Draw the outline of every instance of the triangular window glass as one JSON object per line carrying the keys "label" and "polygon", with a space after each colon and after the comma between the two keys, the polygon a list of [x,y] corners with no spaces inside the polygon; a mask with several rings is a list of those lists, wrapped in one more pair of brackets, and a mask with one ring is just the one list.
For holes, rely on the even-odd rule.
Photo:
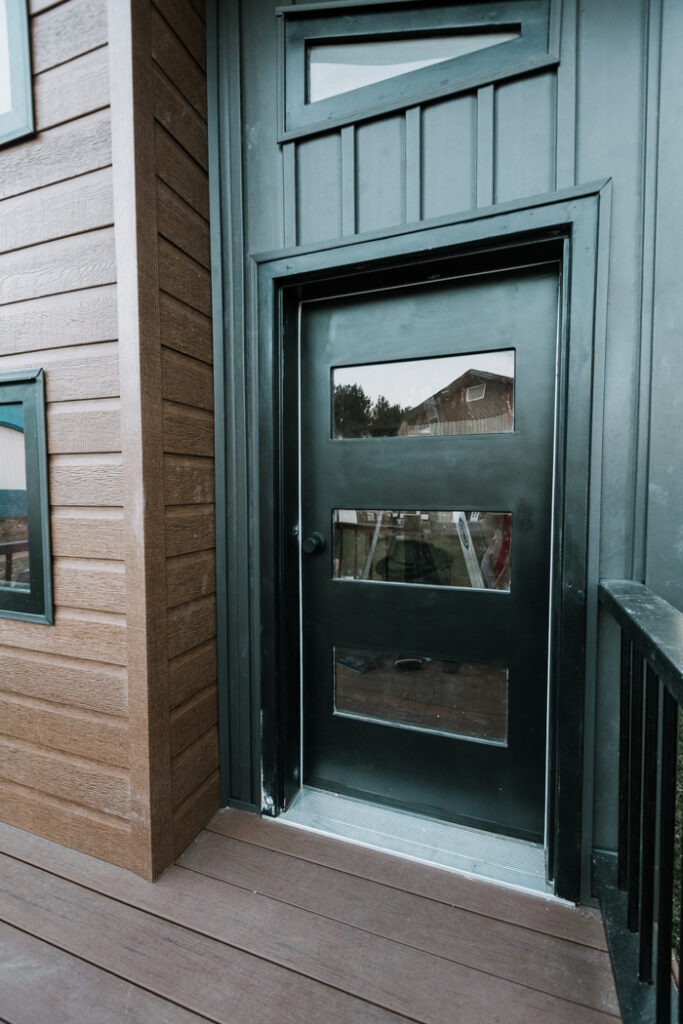
{"label": "triangular window glass", "polygon": [[408,37],[390,40],[382,39],[340,43],[322,42],[308,46],[308,102],[313,103],[468,54],[519,38],[521,34],[521,27],[504,31],[470,32]]}

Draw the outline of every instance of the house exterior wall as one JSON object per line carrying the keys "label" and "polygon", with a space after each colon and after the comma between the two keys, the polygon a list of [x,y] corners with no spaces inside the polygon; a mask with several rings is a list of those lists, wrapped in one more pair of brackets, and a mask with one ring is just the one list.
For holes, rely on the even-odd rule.
{"label": "house exterior wall", "polygon": [[0,619],[0,816],[3,820],[150,876],[164,867],[218,806],[216,734],[212,402],[204,5],[186,0],[110,0],[32,1],[30,5],[37,135],[0,152],[0,372],[43,366],[46,379],[55,626]]}
{"label": "house exterior wall", "polygon": [[[592,845],[611,848],[616,838],[618,651],[616,632],[597,606],[598,578],[640,578],[682,608],[683,543],[675,515],[682,489],[672,452],[680,452],[680,374],[681,366],[680,231],[681,199],[675,176],[682,150],[680,90],[681,13],[675,0],[611,0],[582,4],[572,0],[553,3],[552,17],[559,20],[560,60],[557,68],[532,71],[461,94],[278,145],[276,3],[272,0],[232,0],[219,9],[240,28],[242,96],[230,116],[242,115],[243,148],[231,167],[243,162],[245,254],[267,252],[395,230],[403,225],[459,214],[602,179],[612,179],[608,285],[606,300],[606,350],[598,353],[597,400],[603,419],[594,424],[587,677],[589,681],[586,714],[586,859]],[[243,735],[241,763],[254,760],[253,740]],[[249,298],[246,304],[247,331],[253,329]],[[245,785],[235,798],[250,799]]]}
{"label": "house exterior wall", "polygon": [[[41,366],[46,370],[51,516],[56,617],[53,627],[0,619],[0,818],[152,877],[187,843],[219,804],[216,710],[216,644],[210,259],[204,2],[195,0],[30,0],[37,137],[0,151],[0,372]],[[607,177],[613,178],[603,424],[597,424],[593,535],[600,540],[594,576],[641,578],[680,607],[683,541],[673,513],[683,498],[676,460],[680,418],[680,276],[681,12],[677,0],[608,0],[584,5],[568,0],[554,6],[561,19],[560,66],[280,146],[276,142],[277,64],[275,2],[227,0],[224,6],[243,42],[240,109],[246,143],[238,158],[244,181],[245,254],[362,235]],[[595,814],[595,845],[611,846],[615,830],[616,712],[615,633],[606,619],[589,653],[597,684],[589,693],[587,815]],[[231,757],[249,778],[234,798],[249,803],[259,796],[258,760],[245,728],[232,742]]]}
{"label": "house exterior wall", "polygon": [[203,2],[162,2],[151,11],[160,321],[164,480],[168,685],[174,854],[181,851],[219,805],[216,652],[213,395],[206,78],[206,33]]}

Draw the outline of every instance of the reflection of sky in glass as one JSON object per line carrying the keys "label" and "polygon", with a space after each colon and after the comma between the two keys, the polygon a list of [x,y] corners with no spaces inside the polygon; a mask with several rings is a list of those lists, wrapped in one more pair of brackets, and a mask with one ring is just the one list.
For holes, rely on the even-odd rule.
{"label": "reflection of sky in glass", "polygon": [[314,102],[454,58],[517,38],[519,31],[472,33],[392,40],[378,40],[337,45],[328,43],[311,46],[309,50],[309,102]]}
{"label": "reflection of sky in glass", "polygon": [[26,461],[23,405],[19,403],[0,403],[0,586],[8,586],[27,593],[30,589],[30,574],[28,540]]}
{"label": "reflection of sky in glass", "polygon": [[26,482],[23,405],[19,403],[6,404],[2,403],[0,407],[0,491],[13,490],[26,490]]}
{"label": "reflection of sky in glass", "polygon": [[0,0],[0,115],[9,112],[11,108],[11,88],[10,55],[6,0]]}
{"label": "reflection of sky in glass", "polygon": [[443,357],[428,359],[337,368],[333,369],[333,386],[355,384],[360,385],[367,396],[375,402],[380,395],[384,396],[390,403],[412,408],[439,391],[468,370],[481,370],[509,377],[514,377],[514,349],[500,351]]}

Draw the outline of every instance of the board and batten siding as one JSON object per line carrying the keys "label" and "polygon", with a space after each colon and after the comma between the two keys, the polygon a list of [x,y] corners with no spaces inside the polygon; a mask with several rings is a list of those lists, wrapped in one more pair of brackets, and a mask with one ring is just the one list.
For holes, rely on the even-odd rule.
{"label": "board and batten siding", "polygon": [[[599,524],[599,565],[592,567],[589,633],[598,617],[595,589],[598,577],[642,579],[679,605],[683,544],[680,527],[672,527],[672,510],[680,506],[681,482],[670,454],[680,435],[681,300],[679,252],[676,239],[682,202],[678,171],[681,149],[680,59],[681,13],[677,0],[602,0],[598,3],[558,0],[553,9],[560,22],[560,61],[556,68],[537,70],[462,93],[278,145],[276,0],[227,0],[241,38],[241,102],[231,117],[242,117],[245,253],[258,253],[395,230],[412,223],[459,214],[599,180],[612,179],[603,423],[596,424],[595,451],[600,451],[592,482],[594,527]],[[601,621],[598,643],[590,639],[591,666],[598,660],[596,689],[590,692],[587,720],[587,793],[595,793],[595,807],[586,806],[587,822],[594,813],[594,838],[587,827],[587,846],[612,847],[616,829],[616,708],[619,700],[614,639],[607,623]],[[249,738],[244,736],[241,764],[254,757]],[[251,296],[243,309],[250,332]]]}
{"label": "board and batten siding", "polygon": [[[46,383],[55,626],[0,619],[0,819],[150,876],[164,867],[218,805],[215,758],[211,756],[215,718],[215,637],[212,480],[211,352],[209,312],[204,27],[200,3],[135,1],[131,5],[137,75],[155,85],[145,96],[136,95],[136,131],[148,133],[152,147],[121,143],[132,79],[125,59],[131,45],[129,4],[114,0],[30,1],[36,137],[0,150],[0,372],[44,367]],[[142,217],[135,200],[131,168],[155,200]],[[132,265],[140,278],[136,300],[120,269]],[[142,229],[152,226],[154,251],[141,253]],[[164,638],[156,637],[149,623],[161,623]],[[138,299],[146,314],[140,319],[133,306]],[[112,122],[118,120],[116,143],[112,149]],[[147,508],[160,510],[156,527]],[[140,31],[152,21],[155,34]]]}

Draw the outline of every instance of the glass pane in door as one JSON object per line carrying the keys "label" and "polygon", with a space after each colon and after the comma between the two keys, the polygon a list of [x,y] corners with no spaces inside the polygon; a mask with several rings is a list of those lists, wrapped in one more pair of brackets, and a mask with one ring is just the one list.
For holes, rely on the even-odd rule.
{"label": "glass pane in door", "polygon": [[437,586],[509,592],[512,537],[512,516],[509,512],[438,510],[335,509],[333,513],[333,574],[336,579]]}
{"label": "glass pane in door", "polygon": [[333,417],[333,439],[505,433],[514,430],[514,397],[515,353],[513,349],[450,356],[338,367],[332,369]]}
{"label": "glass pane in door", "polygon": [[508,670],[503,667],[442,660],[400,651],[386,652],[344,647],[334,649],[335,683],[335,714],[407,728],[443,733],[500,745],[507,743]]}

